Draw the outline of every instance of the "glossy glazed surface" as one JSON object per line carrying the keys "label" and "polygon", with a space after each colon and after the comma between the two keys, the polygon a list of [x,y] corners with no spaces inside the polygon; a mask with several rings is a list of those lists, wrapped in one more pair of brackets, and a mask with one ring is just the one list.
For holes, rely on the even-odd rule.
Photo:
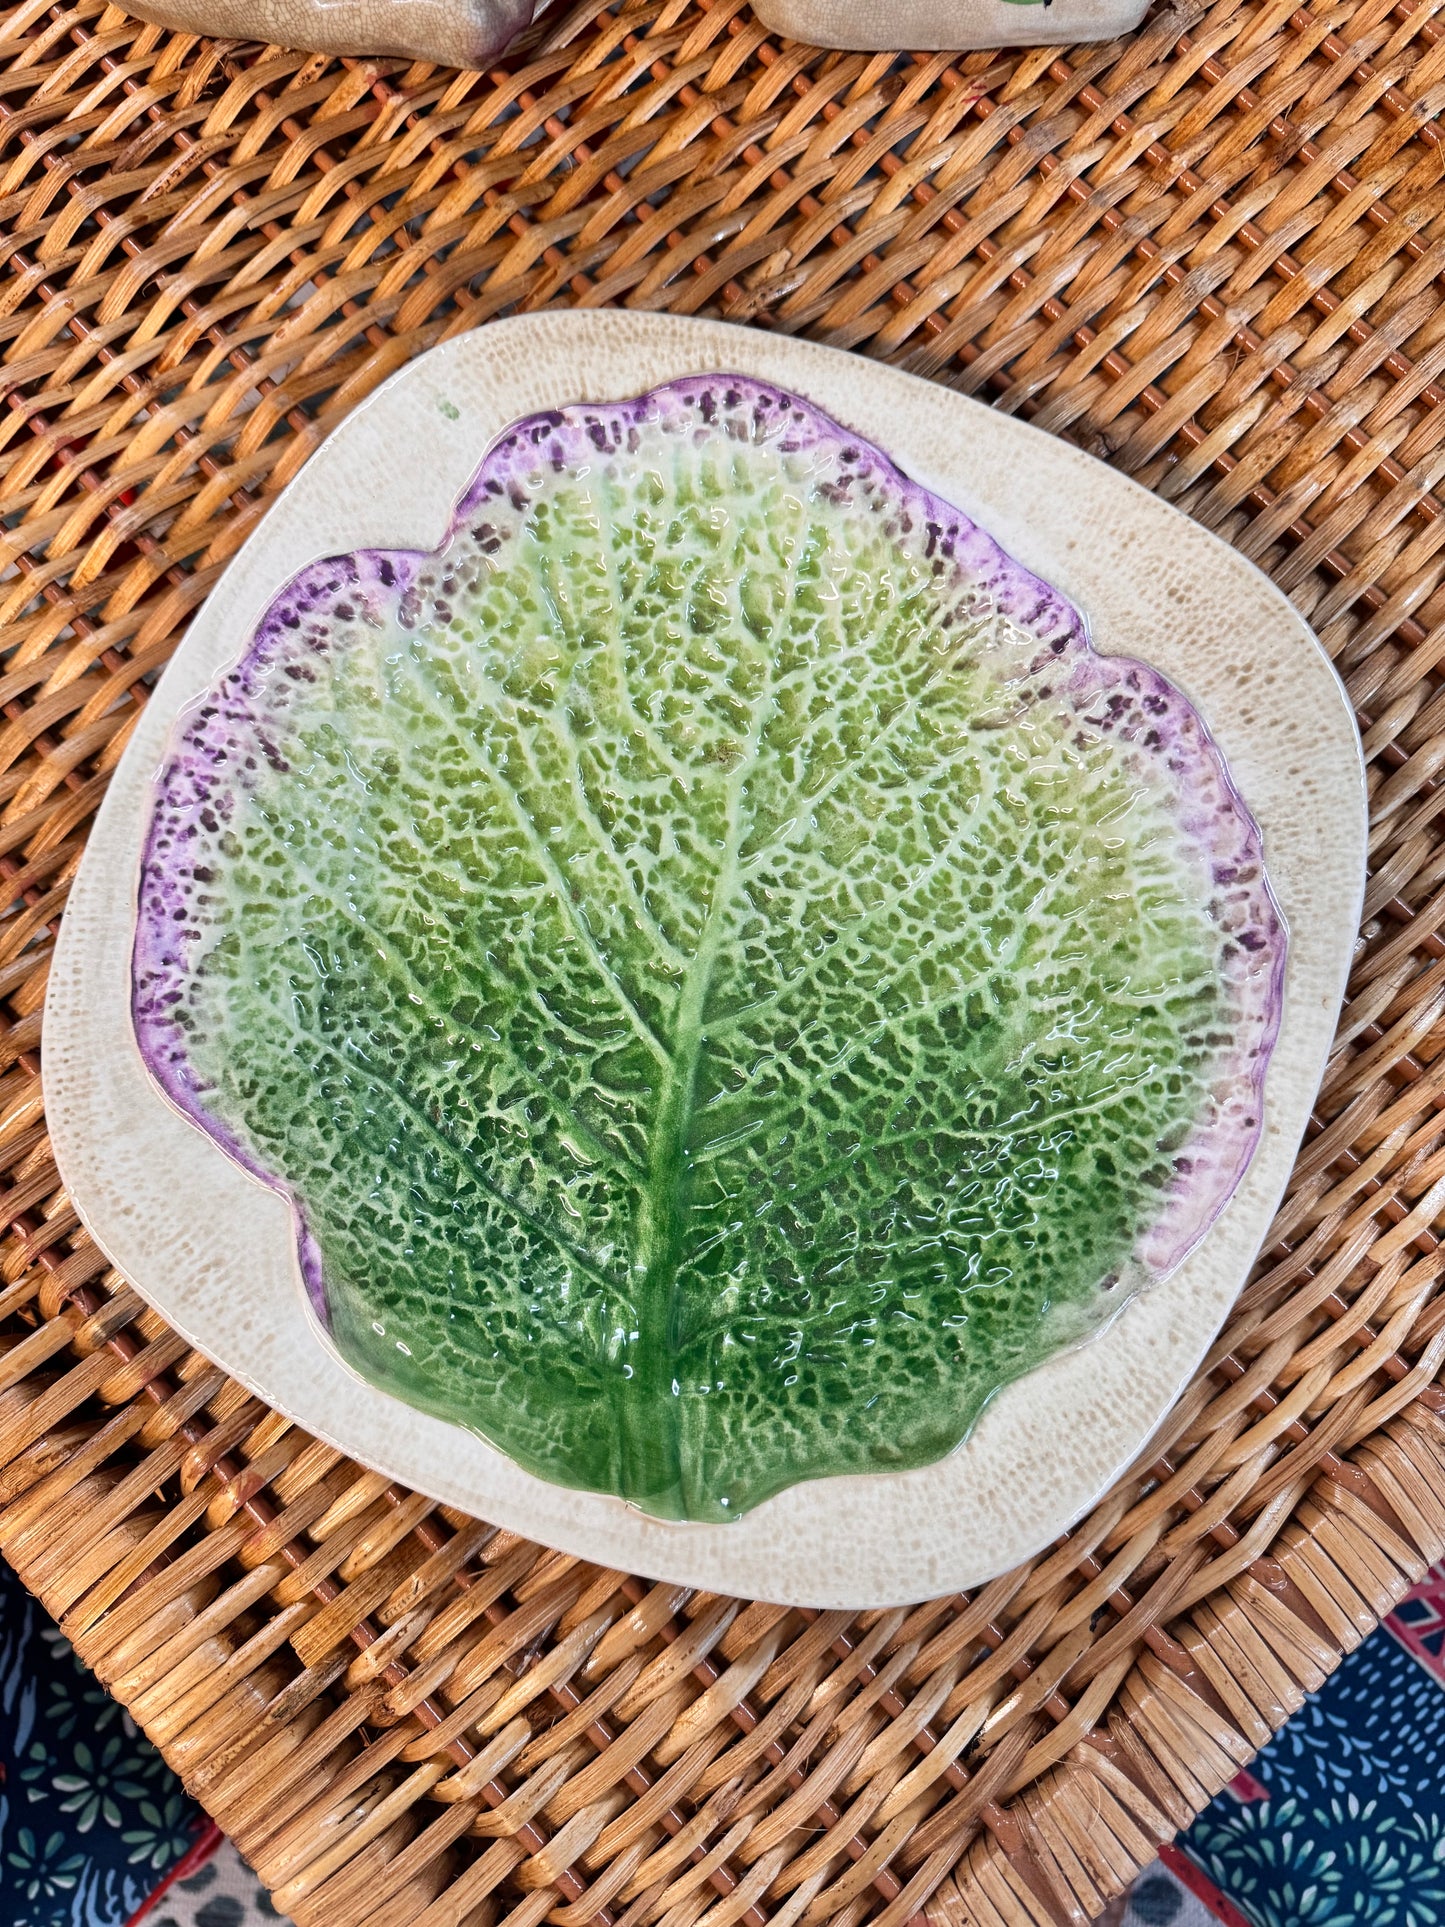
{"label": "glossy glazed surface", "polygon": [[478,1430],[542,1477],[626,1497],[660,1516],[726,1520],[803,1477],[926,1465],[959,1442],[997,1387],[1093,1330],[1187,1253],[1227,1200],[1254,1147],[1284,965],[1284,932],[1263,877],[1258,836],[1193,708],[1150,668],[1092,653],[1076,613],[961,516],[804,402],[752,381],[723,377],[525,422],[493,448],[439,555],[366,551],[309,569],[273,604],[242,662],[180,727],[159,793],[142,879],[134,1015],[147,1062],[176,1103],[296,1203],[305,1273],[343,1355],[379,1385]]}

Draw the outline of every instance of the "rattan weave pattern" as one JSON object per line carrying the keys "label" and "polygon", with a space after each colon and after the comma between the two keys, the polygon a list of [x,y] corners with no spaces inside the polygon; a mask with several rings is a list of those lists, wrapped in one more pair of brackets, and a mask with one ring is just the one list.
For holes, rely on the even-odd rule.
{"label": "rattan weave pattern", "polygon": [[[831,55],[770,39],[740,0],[581,0],[486,76],[199,41],[140,26],[97,0],[29,0],[0,12],[0,703],[1,999],[0,1546],[305,1927],[653,1927],[897,1927],[926,1910],[938,1927],[1085,1920],[1246,1760],[1445,1543],[1445,1258],[1445,516],[1444,41],[1422,4],[1228,0],[1164,10],[1122,44],[953,58]],[[555,302],[630,303],[805,331],[979,393],[1113,460],[1235,542],[1297,598],[1346,676],[1365,731],[1373,806],[1373,881],[1340,1041],[1274,1243],[1202,1373],[1146,1456],[1065,1543],[978,1593],[884,1614],[810,1614],[695,1594],[589,1568],[385,1485],[263,1408],[164,1329],[81,1233],[49,1158],[37,1068],[50,947],[87,826],[154,674],[226,560],[332,423],[406,357],[491,316]]]}

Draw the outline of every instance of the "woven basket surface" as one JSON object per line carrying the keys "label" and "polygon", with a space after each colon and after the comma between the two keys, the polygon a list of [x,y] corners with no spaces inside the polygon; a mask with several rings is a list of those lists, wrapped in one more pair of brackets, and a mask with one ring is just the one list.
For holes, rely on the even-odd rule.
{"label": "woven basket surface", "polygon": [[[580,0],[485,75],[168,35],[91,0],[0,11],[0,700],[0,1173],[0,1548],[304,1927],[858,1927],[1079,1922],[1098,1912],[1285,1719],[1445,1545],[1445,1259],[1445,491],[1445,141],[1445,41],[1422,3],[1231,0],[1166,8],[1120,44],[961,56],[834,55],[769,38],[740,0]],[[812,1613],[700,1594],[586,1566],[389,1485],[279,1419],[165,1329],[81,1232],[49,1156],[39,1073],[46,968],[87,827],[155,676],[227,560],[334,422],[405,359],[495,315],[558,304],[626,303],[804,332],[979,394],[1119,464],[1266,567],[1319,630],[1358,706],[1373,802],[1372,879],[1343,1025],[1287,1202],[1227,1330],[1148,1454],[1065,1541],[977,1593],[887,1613]]]}

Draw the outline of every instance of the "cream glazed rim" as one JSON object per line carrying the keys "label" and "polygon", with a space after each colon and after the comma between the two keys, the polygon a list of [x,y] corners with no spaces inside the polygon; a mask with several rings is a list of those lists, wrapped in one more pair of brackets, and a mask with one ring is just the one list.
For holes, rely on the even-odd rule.
{"label": "cream glazed rim", "polygon": [[[395,375],[348,417],[298,475],[228,569],[174,655],[113,778],[72,891],[47,993],[44,1076],[53,1145],[75,1209],[107,1255],[181,1335],[300,1426],[413,1488],[582,1557],[667,1580],[785,1602],[854,1607],[907,1602],[974,1585],[1030,1557],[1077,1520],[1143,1448],[1214,1338],[1247,1275],[1285,1186],[1333,1034],[1356,933],[1364,875],[1365,789],[1357,735],[1340,682],[1304,620],[1257,569],[1173,508],[1090,457],[953,391],[835,349],[711,322],[614,310],[557,312],[497,322],[438,347]],[[322,1335],[305,1300],[286,1203],[239,1168],[162,1096],[143,1066],[130,1023],[130,949],[136,884],[154,774],[174,718],[238,657],[272,596],[307,562],[357,547],[434,548],[489,442],[516,418],[579,401],[617,401],[683,376],[733,371],[796,392],[882,449],[910,477],[971,516],[1015,559],[1081,607],[1100,653],[1137,655],[1178,684],[1204,716],[1264,837],[1269,873],[1291,932],[1281,1029],[1266,1081],[1262,1141],[1230,1204],[1179,1271],[1129,1302],[1110,1326],[998,1392],[962,1446],[918,1471],[838,1476],[795,1485],[725,1525],[659,1522],[618,1500],[536,1479],[473,1434],[402,1403],[353,1374]]]}

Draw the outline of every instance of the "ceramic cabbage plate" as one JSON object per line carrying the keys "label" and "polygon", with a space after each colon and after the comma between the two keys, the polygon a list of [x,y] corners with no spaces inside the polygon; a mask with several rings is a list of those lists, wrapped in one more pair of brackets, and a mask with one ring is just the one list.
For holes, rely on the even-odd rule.
{"label": "ceramic cabbage plate", "polygon": [[293,486],[191,629],[123,759],[75,886],[52,979],[44,1063],[54,1140],[76,1208],[115,1261],[180,1329],[275,1405],[389,1474],[594,1560],[763,1596],[860,1605],[971,1583],[1051,1539],[1141,1445],[1221,1320],[1266,1227],[1318,1078],[1349,953],[1363,844],[1359,760],[1339,685],[1284,598],[1214,540],[1098,464],[959,397],[842,354],[704,323],[562,314],[493,326],[421,360],[354,414]]}

